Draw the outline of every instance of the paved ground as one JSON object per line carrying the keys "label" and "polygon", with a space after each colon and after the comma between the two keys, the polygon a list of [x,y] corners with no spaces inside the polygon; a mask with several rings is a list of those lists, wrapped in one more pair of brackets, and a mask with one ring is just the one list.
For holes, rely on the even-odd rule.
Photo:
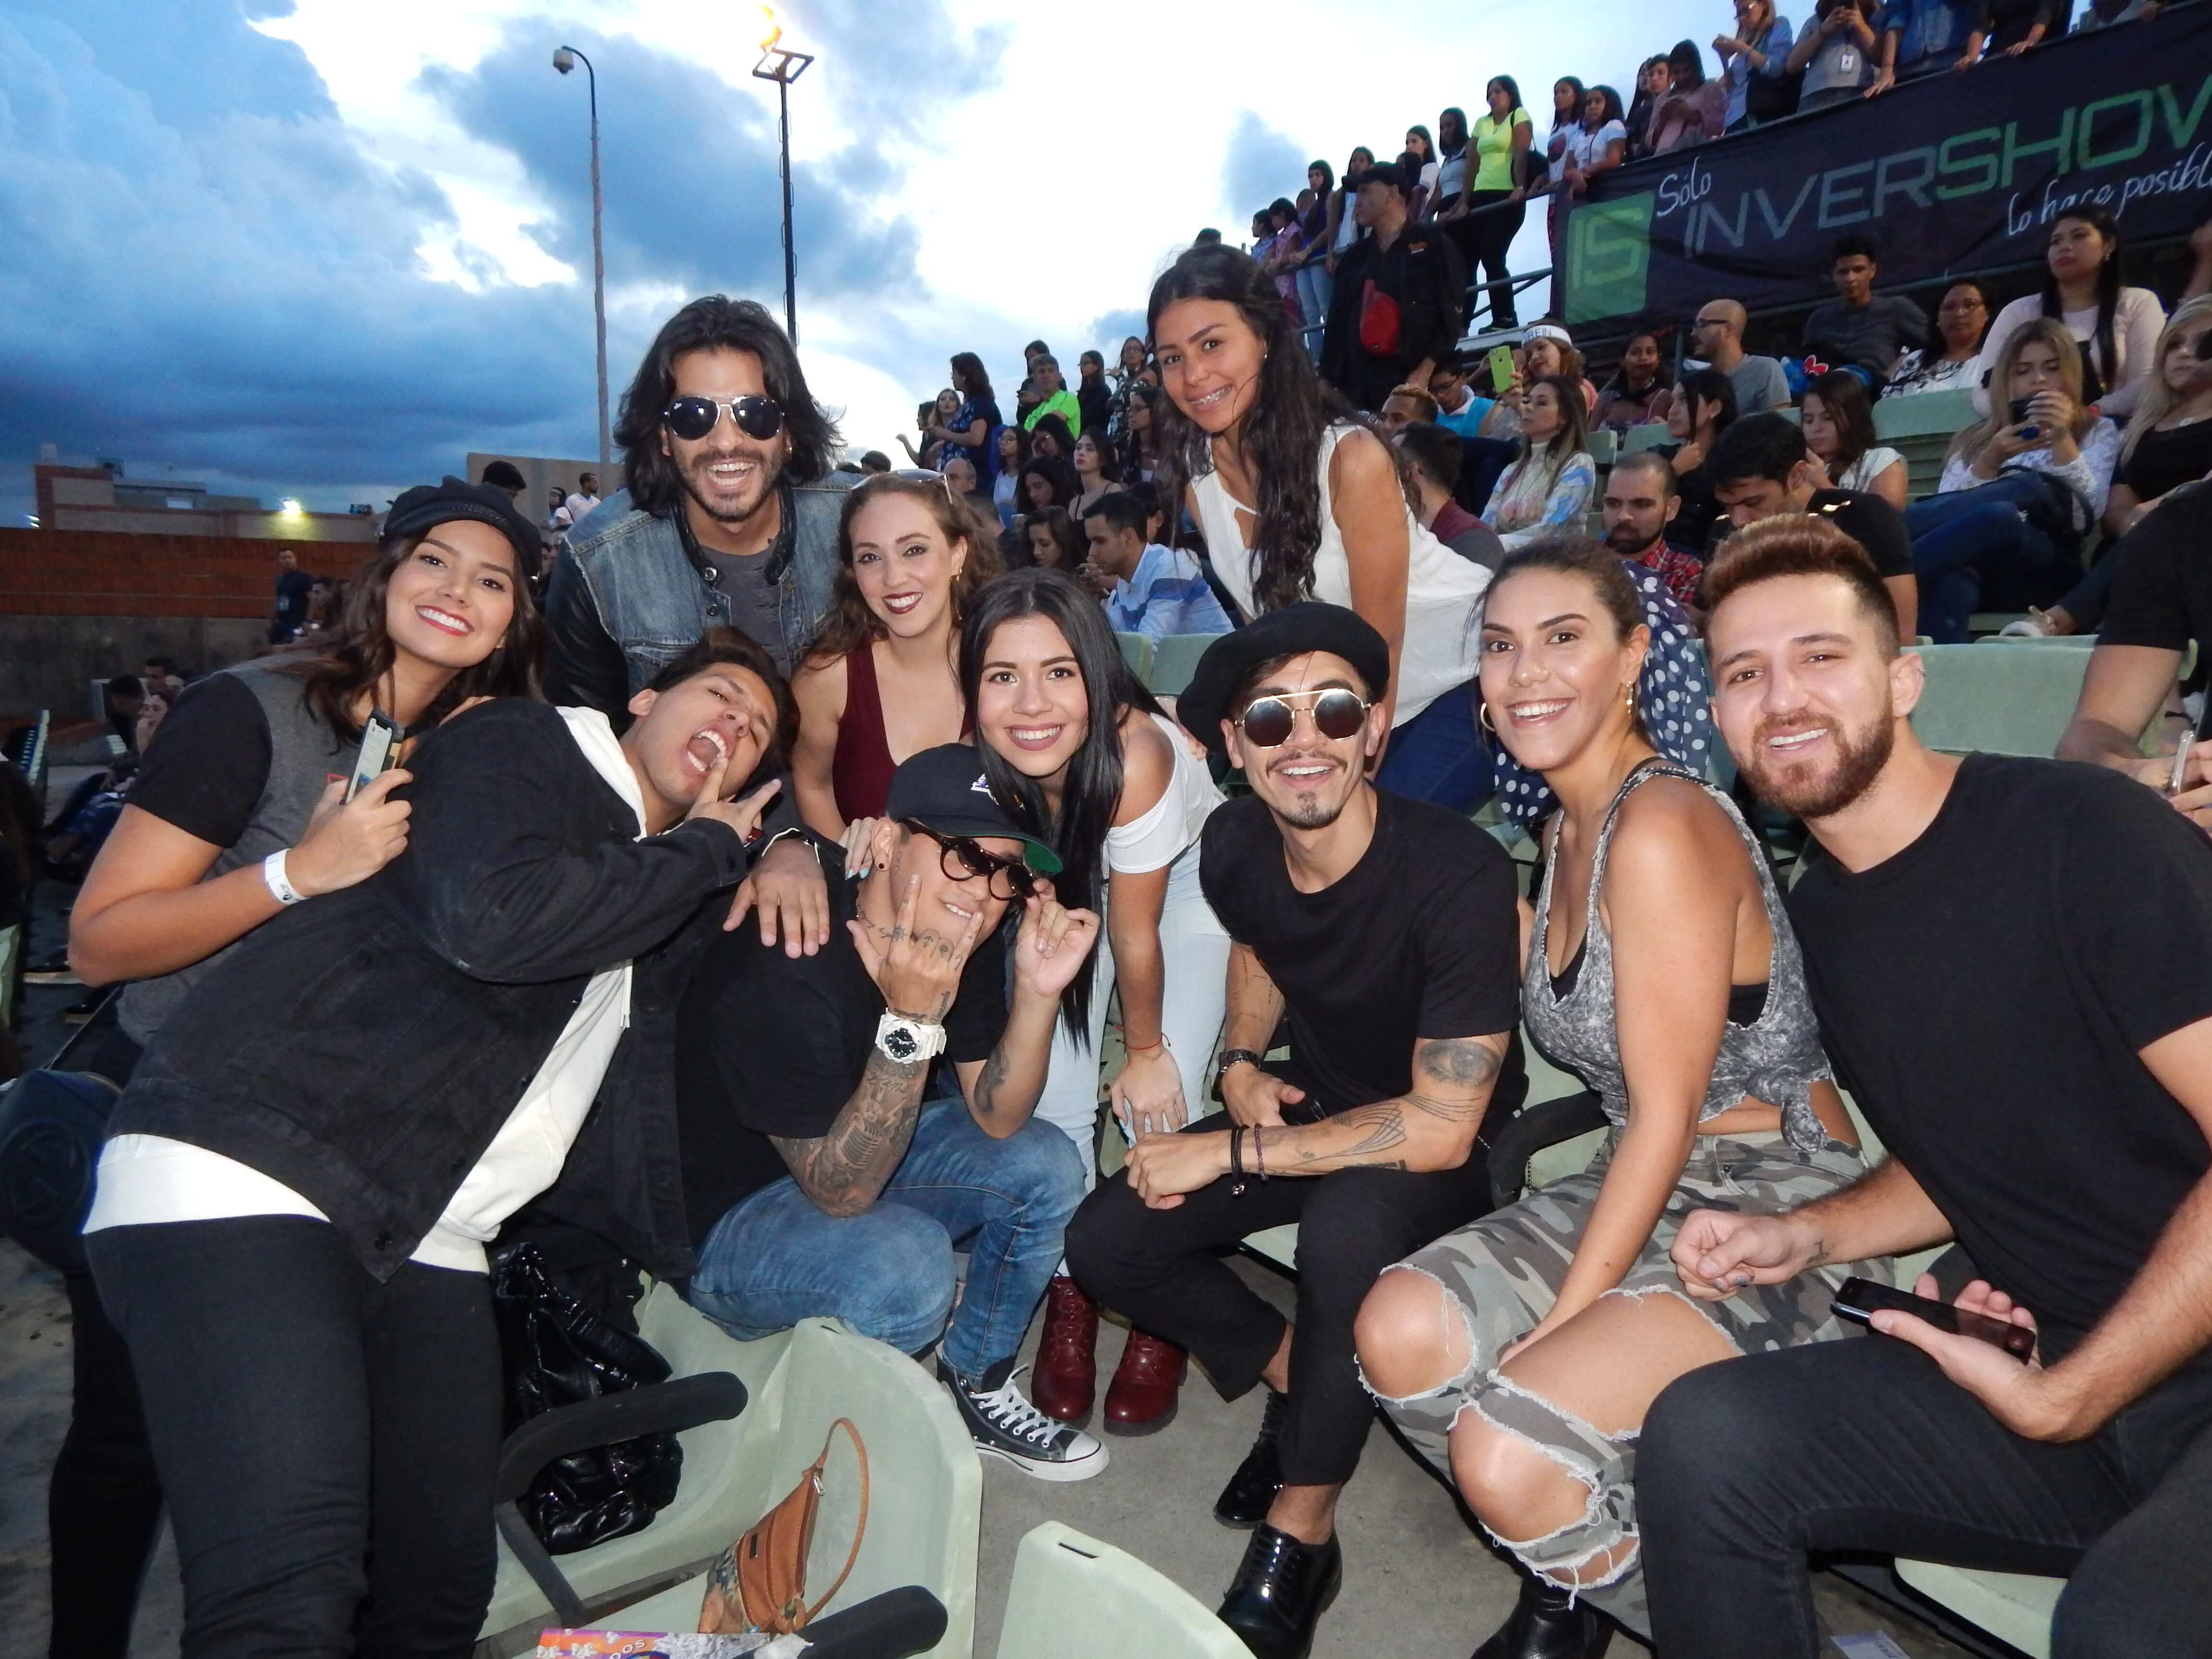
{"label": "paved ground", "polygon": [[[977,1659],[993,1659],[1018,1540],[1041,1521],[1054,1518],[1136,1554],[1212,1606],[1238,1564],[1246,1536],[1216,1525],[1208,1513],[1213,1495],[1243,1454],[1257,1425],[1259,1396],[1224,1403],[1194,1372],[1176,1422],[1153,1437],[1111,1441],[1114,1465],[1097,1479],[1074,1486],[1036,1483],[994,1460],[985,1462]],[[1315,1659],[1454,1659],[1470,1651],[1507,1613],[1516,1591],[1513,1573],[1465,1524],[1451,1497],[1377,1422],[1340,1510],[1346,1553],[1346,1589],[1322,1628]],[[41,1651],[46,1624],[45,1481],[68,1419],[69,1316],[57,1276],[0,1240],[0,1653],[27,1656]],[[1822,1617],[1832,1633],[1885,1630],[1911,1659],[1957,1659],[1962,1650],[1883,1609],[1838,1579],[1820,1580]],[[132,1659],[163,1659],[176,1653],[182,1606],[173,1553],[165,1540],[146,1583]],[[23,1046],[34,1062],[51,1054],[66,1031],[59,1014],[80,991],[32,988],[27,993]],[[52,908],[67,897],[47,884],[32,948],[34,957],[60,945],[64,921]],[[1261,1266],[1239,1261],[1253,1285],[1288,1305],[1288,1283]],[[1123,1333],[1109,1324],[1100,1338],[1102,1380],[1118,1357]],[[1616,1654],[1639,1650],[1617,1642]]]}

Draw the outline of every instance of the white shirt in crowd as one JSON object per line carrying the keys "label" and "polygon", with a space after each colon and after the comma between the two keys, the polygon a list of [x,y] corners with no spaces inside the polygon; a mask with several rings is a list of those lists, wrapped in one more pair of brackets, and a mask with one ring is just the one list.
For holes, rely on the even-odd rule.
{"label": "white shirt in crowd", "polygon": [[[2123,420],[2133,412],[2142,387],[2155,369],[2156,341],[2166,322],[2166,312],[2157,296],[2148,289],[2127,286],[2121,289],[2114,315],[2113,337],[2116,363],[2102,364],[2094,345],[2098,312],[2094,307],[2063,313],[2062,320],[2084,349],[2085,360],[2095,363],[2106,392],[2098,404],[2101,415]],[[1990,329],[1972,378],[1974,407],[1984,415],[1990,411],[1989,391],[1981,382],[1997,365],[2006,344],[2018,330],[2042,314],[2040,295],[2031,294],[2015,300],[2002,308]]]}
{"label": "white shirt in crowd", "polygon": [[[488,1270],[484,1249],[504,1221],[555,1182],[590,1109],[629,1018],[633,969],[627,962],[592,975],[567,1024],[509,1116],[410,1259],[425,1266],[480,1273]],[[95,1197],[83,1230],[275,1215],[329,1218],[297,1191],[242,1163],[170,1137],[124,1133],[106,1142],[99,1162]],[[646,835],[642,798],[635,778],[605,716],[594,709],[564,708],[560,711],[585,757],[636,814],[639,840]]]}
{"label": "white shirt in crowd", "polygon": [[[1408,508],[1409,557],[1405,625],[1400,659],[1394,726],[1408,722],[1443,693],[1468,684],[1476,673],[1478,639],[1469,623],[1474,605],[1491,580],[1488,569],[1455,554],[1415,520]],[[1254,509],[1232,500],[1217,472],[1208,472],[1193,482],[1192,491],[1217,575],[1247,616],[1258,616],[1251,559],[1237,511],[1254,515]],[[1313,566],[1310,597],[1326,603],[1352,607],[1348,554],[1332,509],[1329,465],[1338,442],[1358,427],[1340,422],[1325,432],[1318,450],[1321,536]]]}

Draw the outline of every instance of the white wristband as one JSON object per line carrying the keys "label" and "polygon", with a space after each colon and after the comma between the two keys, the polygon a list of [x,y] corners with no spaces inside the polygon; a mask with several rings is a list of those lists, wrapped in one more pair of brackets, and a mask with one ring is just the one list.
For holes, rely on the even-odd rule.
{"label": "white wristband", "polygon": [[286,865],[287,849],[270,854],[263,860],[261,868],[264,880],[272,896],[283,905],[290,906],[304,901],[307,896],[298,891],[289,881]]}

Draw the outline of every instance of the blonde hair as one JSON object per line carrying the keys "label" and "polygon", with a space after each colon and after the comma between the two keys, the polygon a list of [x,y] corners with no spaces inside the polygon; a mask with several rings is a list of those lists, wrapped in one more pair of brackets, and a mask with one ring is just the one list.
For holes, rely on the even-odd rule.
{"label": "blonde hair", "polygon": [[2021,326],[2005,343],[1990,375],[1987,390],[1991,410],[1985,419],[1960,431],[1954,439],[1948,455],[1972,460],[2012,423],[2008,412],[2010,378],[2021,353],[2032,343],[2048,344],[2057,356],[2062,387],[2076,407],[2073,434],[2077,441],[2099,417],[2083,406],[2083,372],[2081,349],[2064,323],[2055,318],[2035,318]]}
{"label": "blonde hair", "polygon": [[2172,410],[2179,403],[2166,381],[2163,364],[2172,344],[2185,331],[2201,323],[2212,322],[2212,295],[2197,296],[2179,307],[2167,319],[2158,337],[2150,374],[2145,380],[2136,410],[2127,424],[2121,444],[2119,466],[2124,466],[2142,436]]}

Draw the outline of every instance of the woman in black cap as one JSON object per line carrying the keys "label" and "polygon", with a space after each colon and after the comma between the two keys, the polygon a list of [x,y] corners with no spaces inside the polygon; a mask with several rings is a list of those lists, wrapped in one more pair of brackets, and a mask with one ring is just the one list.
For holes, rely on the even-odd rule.
{"label": "woman in black cap", "polygon": [[[313,650],[273,654],[204,678],[183,695],[149,747],[117,824],[86,878],[70,918],[70,960],[87,985],[130,983],[119,1003],[119,1029],[92,1033],[88,1068],[125,1083],[140,1049],[212,963],[288,905],[358,884],[389,863],[405,847],[409,805],[389,796],[410,775],[397,765],[343,800],[367,719],[378,711],[402,727],[407,744],[475,698],[536,696],[543,627],[526,577],[538,553],[538,533],[501,489],[451,478],[407,491],[392,506],[376,552],[350,586],[342,621]],[[57,1463],[51,1492],[55,1654],[121,1656],[126,1650],[137,1583],[160,1518],[161,1498],[123,1343],[104,1316],[87,1274],[66,1274],[77,1349],[73,1423]]]}

